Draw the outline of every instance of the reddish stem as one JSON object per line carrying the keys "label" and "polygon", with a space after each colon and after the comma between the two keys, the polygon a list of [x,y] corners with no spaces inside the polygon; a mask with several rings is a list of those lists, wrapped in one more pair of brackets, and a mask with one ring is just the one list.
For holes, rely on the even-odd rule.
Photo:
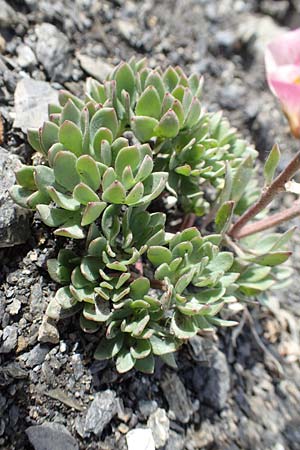
{"label": "reddish stem", "polygon": [[279,225],[284,222],[292,219],[300,215],[300,200],[295,203],[292,207],[263,219],[251,224],[244,226],[239,232],[234,235],[235,239],[240,239],[245,237],[256,233]]}
{"label": "reddish stem", "polygon": [[235,238],[242,233],[239,232],[246,226],[249,221],[270,204],[276,195],[280,192],[285,190],[285,185],[293,176],[300,168],[300,152],[298,152],[288,165],[262,193],[258,200],[239,218],[228,233],[231,237]]}
{"label": "reddish stem", "polygon": [[180,231],[182,231],[188,228],[193,227],[194,224],[196,219],[196,215],[194,213],[190,213],[185,216],[180,228]]}

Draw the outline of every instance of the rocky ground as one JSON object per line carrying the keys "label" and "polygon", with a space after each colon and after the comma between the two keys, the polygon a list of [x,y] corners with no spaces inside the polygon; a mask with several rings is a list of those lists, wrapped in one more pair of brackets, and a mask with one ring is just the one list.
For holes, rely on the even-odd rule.
{"label": "rocky ground", "polygon": [[56,287],[45,271],[45,261],[54,254],[59,244],[41,224],[9,201],[6,190],[14,182],[13,170],[21,161],[29,161],[31,156],[23,131],[29,126],[39,125],[45,113],[45,102],[56,98],[56,90],[62,86],[74,92],[82,91],[87,74],[103,79],[112,65],[133,55],[147,56],[151,65],[176,64],[205,75],[204,105],[213,110],[222,109],[232,122],[260,151],[262,160],[275,141],[281,145],[284,163],[299,145],[290,137],[285,119],[266,85],[263,64],[263,49],[266,41],[288,27],[300,26],[300,3],[296,0],[147,0],[143,1],[109,0],[0,0],[0,156],[0,448],[4,450],[147,449],[184,450],[208,449],[223,450],[299,450],[300,446],[300,324],[299,301],[300,245],[299,232],[293,243],[294,281],[287,290],[272,295],[268,307],[255,305],[241,314],[239,327],[221,332],[213,339],[195,338],[179,352],[177,370],[160,363],[153,377],[133,372],[118,375],[111,364],[93,361],[92,356],[96,338],[82,333],[75,318],[66,319],[59,324],[59,330],[50,324],[42,323],[43,312]]}

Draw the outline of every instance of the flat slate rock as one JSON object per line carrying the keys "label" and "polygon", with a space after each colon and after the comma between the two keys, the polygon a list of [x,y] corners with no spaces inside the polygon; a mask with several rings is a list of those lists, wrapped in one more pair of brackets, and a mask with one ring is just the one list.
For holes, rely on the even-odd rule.
{"label": "flat slate rock", "polygon": [[108,389],[108,390],[101,392],[96,394],[94,399],[90,405],[84,417],[77,418],[76,425],[77,432],[82,436],[89,436],[91,432],[95,435],[100,437],[104,428],[108,425],[114,416],[117,412],[117,402],[116,395],[114,391]]}
{"label": "flat slate rock", "polygon": [[49,83],[42,81],[37,81],[30,78],[24,78],[18,82],[14,95],[15,105],[15,114],[14,127],[23,129],[22,131],[26,132],[28,128],[40,127],[44,121],[48,119],[48,103],[58,103],[58,92],[51,87]]}
{"label": "flat slate rock", "polygon": [[67,428],[60,424],[56,423],[45,422],[43,425],[31,426],[26,429],[26,433],[30,442],[35,450],[78,450],[79,448],[78,444],[74,437],[70,433]]}

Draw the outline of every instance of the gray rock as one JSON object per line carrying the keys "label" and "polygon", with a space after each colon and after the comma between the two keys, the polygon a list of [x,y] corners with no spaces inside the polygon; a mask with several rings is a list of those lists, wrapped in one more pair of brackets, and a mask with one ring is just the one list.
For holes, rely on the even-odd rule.
{"label": "gray rock", "polygon": [[18,54],[17,61],[18,63],[21,68],[32,68],[37,65],[37,60],[35,55],[32,49],[28,46],[24,44],[20,44],[17,48],[17,56]]}
{"label": "gray rock", "polygon": [[20,244],[26,242],[30,232],[29,223],[30,212],[16,205],[9,196],[8,189],[15,184],[15,178],[14,171],[21,166],[19,159],[14,155],[12,155],[0,146],[0,247],[8,247]]}
{"label": "gray rock", "polygon": [[5,423],[4,419],[0,419],[0,436],[3,436],[5,431]]}
{"label": "gray rock", "polygon": [[78,444],[74,437],[70,433],[66,427],[58,423],[45,422],[44,424],[36,426],[30,426],[25,430],[29,440],[35,450],[78,450],[79,448]]}
{"label": "gray rock", "polygon": [[38,343],[31,351],[26,353],[27,354],[22,355],[22,360],[23,358],[26,362],[26,366],[32,368],[43,363],[48,352],[49,352],[49,348],[46,346],[42,346]]}
{"label": "gray rock", "polygon": [[223,409],[226,405],[230,388],[230,373],[225,354],[219,350],[215,355],[207,382],[206,387],[204,391],[204,398],[211,404],[215,406],[219,410]]}
{"label": "gray rock", "polygon": [[170,422],[165,410],[159,407],[156,411],[151,414],[147,422],[147,426],[152,430],[153,437],[155,442],[155,447],[158,448],[163,447],[166,443],[168,439],[169,435]]}
{"label": "gray rock", "polygon": [[49,77],[58,81],[64,81],[69,78],[71,72],[69,67],[70,57],[70,45],[67,36],[60,31],[53,25],[49,23],[45,23],[36,26],[35,31],[37,38],[36,55],[39,62],[42,63]]}
{"label": "gray rock", "polygon": [[10,27],[16,23],[17,21],[17,14],[15,10],[5,1],[4,0],[0,0],[0,27]]}
{"label": "gray rock", "polygon": [[276,24],[276,23],[271,17],[248,14],[250,15],[245,15],[238,29],[238,36],[242,42],[248,45],[258,59],[263,60],[264,54],[266,46],[270,41],[286,31],[287,29]]}
{"label": "gray rock", "polygon": [[82,363],[82,358],[80,354],[74,354],[71,359],[72,367],[74,375],[74,377],[76,381],[80,380],[84,373],[84,367]]}
{"label": "gray rock", "polygon": [[55,322],[46,316],[42,319],[42,323],[39,329],[38,340],[39,342],[44,343],[51,343],[55,344],[59,343],[59,333],[56,325]]}
{"label": "gray rock", "polygon": [[8,326],[4,328],[2,337],[3,343],[1,347],[0,348],[0,353],[8,353],[14,349],[16,347],[17,343],[17,325],[15,324],[13,325],[8,325]]}
{"label": "gray rock", "polygon": [[7,312],[11,315],[15,315],[19,312],[21,307],[21,303],[18,299],[14,299],[12,303],[10,303],[7,307]]}
{"label": "gray rock", "polygon": [[132,21],[126,20],[127,21],[120,19],[117,22],[117,27],[120,34],[123,38],[130,42],[131,42],[132,39],[137,30],[137,26],[136,21],[130,20]]}
{"label": "gray rock", "polygon": [[231,30],[227,30],[223,31],[223,30],[216,33],[216,41],[219,47],[229,52],[232,52],[237,42],[237,38],[236,34],[232,31]]}
{"label": "gray rock", "polygon": [[213,446],[214,440],[213,432],[214,428],[213,424],[209,423],[211,422],[207,420],[201,422],[201,426],[199,430],[198,429],[196,430],[192,428],[189,429],[187,433],[186,438],[187,442],[192,442],[193,448],[200,448],[198,449],[206,448],[210,448]]}
{"label": "gray rock", "polygon": [[26,210],[15,205],[12,201],[8,201],[7,203],[0,206],[0,247],[10,247],[21,244],[27,241],[30,233],[29,220],[30,212]]}
{"label": "gray rock", "polygon": [[194,384],[194,388],[198,393],[199,400],[212,407],[216,411],[222,410],[226,405],[230,388],[230,373],[225,354],[219,350],[216,349],[210,362],[210,367],[204,367],[200,365],[195,367],[193,380]]}
{"label": "gray rock", "polygon": [[[6,375],[10,377],[18,380],[27,378],[28,374],[26,370],[22,369],[16,362],[12,362],[14,363],[9,364],[2,368],[2,370]],[[0,368],[0,373],[1,371],[1,366]]]}
{"label": "gray rock", "polygon": [[260,3],[260,8],[262,12],[276,18],[277,19],[283,19],[286,15],[288,12],[290,6],[288,0],[276,0],[275,2],[271,0],[262,0]]}
{"label": "gray rock", "polygon": [[33,316],[41,315],[44,311],[45,307],[45,303],[41,286],[42,279],[40,282],[34,284],[31,288],[30,298],[29,299],[30,311]]}
{"label": "gray rock", "polygon": [[0,410],[3,411],[6,403],[6,399],[0,392]]}
{"label": "gray rock", "polygon": [[149,428],[135,428],[127,433],[126,435],[126,439],[128,448],[128,450],[155,450],[155,444],[152,432]]}
{"label": "gray rock", "polygon": [[138,404],[139,409],[142,415],[147,418],[151,414],[158,408],[158,405],[156,401],[154,400],[140,400]]}
{"label": "gray rock", "polygon": [[103,82],[113,69],[113,66],[107,63],[100,58],[95,57],[91,57],[78,52],[76,55],[77,59],[78,59],[83,70],[93,77],[102,82]]}
{"label": "gray rock", "polygon": [[216,347],[213,342],[209,339],[196,335],[189,339],[189,345],[191,348],[192,356],[195,361],[209,364],[212,359],[213,355],[216,351]]}
{"label": "gray rock", "polygon": [[88,410],[85,417],[84,427],[84,431],[87,436],[92,433],[100,437],[102,432],[106,425],[108,425],[114,416],[117,412],[117,402],[115,392],[110,390],[105,390],[107,391],[97,393]]}
{"label": "gray rock", "polygon": [[171,411],[175,416],[177,420],[183,423],[188,423],[193,412],[191,402],[187,394],[185,387],[180,379],[176,373],[174,372],[167,371],[164,375],[161,381],[161,386],[165,397],[169,405]]}
{"label": "gray rock", "polygon": [[176,432],[172,430],[170,430],[169,437],[168,441],[166,445],[165,450],[183,450],[185,447],[185,440],[184,436],[179,434]]}
{"label": "gray rock", "polygon": [[14,127],[22,129],[25,133],[29,127],[40,127],[44,121],[48,119],[48,103],[57,103],[58,99],[58,92],[51,87],[49,83],[42,81],[37,81],[30,78],[25,78],[18,82],[15,92],[15,114]]}
{"label": "gray rock", "polygon": [[220,90],[219,102],[222,107],[230,110],[234,110],[237,109],[242,106],[245,95],[246,90],[244,86],[233,82],[231,84],[224,87]]}

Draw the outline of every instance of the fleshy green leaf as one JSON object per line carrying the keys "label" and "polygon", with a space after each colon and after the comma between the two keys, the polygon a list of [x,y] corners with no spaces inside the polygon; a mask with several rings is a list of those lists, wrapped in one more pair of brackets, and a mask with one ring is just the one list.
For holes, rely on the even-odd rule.
{"label": "fleshy green leaf", "polygon": [[267,185],[271,184],[272,180],[273,180],[276,169],[280,161],[281,154],[279,148],[280,147],[276,144],[275,144],[272,149],[265,163],[264,168],[264,175],[265,181]]}
{"label": "fleshy green leaf", "polygon": [[169,109],[164,115],[159,122],[157,126],[154,131],[155,131],[156,135],[161,136],[166,138],[170,138],[174,137],[178,134],[180,126],[179,121],[175,112],[171,109]]}
{"label": "fleshy green leaf", "polygon": [[80,178],[76,169],[77,158],[74,154],[68,151],[61,151],[56,154],[53,165],[54,172],[56,181],[62,186],[72,192],[75,186],[80,182]]}
{"label": "fleshy green leaf", "polygon": [[56,124],[52,123],[53,122],[45,121],[41,130],[41,141],[44,151],[47,152],[53,144],[58,142],[59,128]]}
{"label": "fleshy green leaf", "polygon": [[104,201],[110,203],[117,204],[121,204],[125,203],[126,196],[126,192],[123,186],[120,182],[116,180],[107,188],[105,190],[102,195],[103,202]]}
{"label": "fleshy green leaf", "polygon": [[47,266],[48,272],[51,278],[58,283],[63,284],[70,282],[71,270],[69,267],[64,266],[59,263],[57,259],[48,259],[47,264]]}
{"label": "fleshy green leaf", "polygon": [[136,116],[132,117],[131,122],[132,130],[138,140],[142,143],[149,141],[155,135],[154,128],[155,130],[158,124],[158,121],[154,118],[146,116]]}
{"label": "fleshy green leaf", "polygon": [[216,225],[216,231],[219,233],[226,233],[231,225],[235,203],[233,201],[229,201],[224,203],[223,204],[219,209],[216,215],[215,223]]}
{"label": "fleshy green leaf", "polygon": [[133,299],[142,299],[148,292],[150,288],[150,283],[148,279],[144,277],[140,277],[133,281],[130,285],[130,294]]}
{"label": "fleshy green leaf", "polygon": [[109,339],[103,338],[98,345],[94,354],[94,358],[101,361],[104,360],[112,358],[118,354],[122,347],[123,346],[124,336],[121,332],[113,339]]}
{"label": "fleshy green leaf", "polygon": [[54,173],[52,169],[46,166],[39,165],[34,168],[34,177],[35,183],[37,187],[40,192],[48,196],[48,192],[47,187],[52,186],[55,184],[55,177]]}
{"label": "fleshy green leaf", "polygon": [[140,339],[139,340],[135,340],[133,344],[130,348],[130,351],[133,357],[134,358],[138,360],[145,358],[151,353],[151,345],[148,339]]}
{"label": "fleshy green leaf", "polygon": [[171,264],[170,263],[172,259],[172,254],[170,250],[165,247],[159,246],[154,246],[150,247],[147,253],[147,256],[150,261],[154,266],[158,266],[164,263],[169,264]]}
{"label": "fleshy green leaf", "polygon": [[77,221],[69,220],[71,221],[66,222],[63,227],[59,228],[53,232],[55,235],[64,236],[69,238],[78,239],[82,239],[86,236],[83,230],[80,226],[80,225],[75,222]]}
{"label": "fleshy green leaf", "polygon": [[69,211],[75,211],[79,209],[80,208],[80,204],[77,200],[70,196],[66,194],[64,194],[58,191],[53,187],[49,187],[48,190],[47,190],[52,200],[60,207]]}
{"label": "fleshy green leaf", "polygon": [[28,128],[27,133],[27,138],[29,143],[35,151],[39,152],[45,155],[46,153],[44,149],[42,148],[40,140],[40,134],[38,129],[32,128]]}
{"label": "fleshy green leaf", "polygon": [[47,225],[51,227],[56,227],[61,225],[71,219],[74,213],[70,211],[66,211],[65,209],[61,209],[41,204],[43,205],[37,205],[37,210],[39,214],[42,221]]}
{"label": "fleshy green leaf", "polygon": [[95,113],[91,120],[90,125],[91,141],[93,141],[97,132],[101,128],[108,128],[112,133],[115,138],[116,136],[119,125],[115,110],[112,108],[102,108]]}
{"label": "fleshy green leaf", "polygon": [[150,374],[154,373],[155,365],[155,360],[153,355],[151,354],[145,358],[136,360],[134,365],[135,369],[136,369],[144,373]]}
{"label": "fleshy green leaf", "polygon": [[34,166],[29,166],[23,165],[22,167],[15,172],[16,179],[18,184],[25,188],[29,189],[30,190],[35,190],[36,188],[36,184],[34,178]]}
{"label": "fleshy green leaf", "polygon": [[171,323],[171,329],[174,333],[177,338],[182,339],[187,339],[193,336],[197,333],[197,328],[189,317],[177,312],[176,312],[172,318]]}
{"label": "fleshy green leaf", "polygon": [[71,294],[70,291],[69,287],[61,287],[56,293],[55,297],[61,307],[66,309],[72,307],[76,302],[76,301]]}
{"label": "fleshy green leaf", "polygon": [[129,205],[134,205],[136,204],[142,199],[144,191],[144,184],[143,186],[142,182],[138,182],[131,190],[129,194],[127,195],[126,200],[126,204]]}
{"label": "fleshy green leaf", "polygon": [[76,167],[77,171],[82,181],[92,188],[95,192],[99,188],[101,180],[99,170],[96,163],[92,157],[88,155],[83,155],[77,160]]}
{"label": "fleshy green leaf", "polygon": [[160,118],[161,110],[161,101],[157,91],[154,86],[148,86],[145,90],[140,97],[137,102],[135,111],[137,116],[149,116],[158,119]]}
{"label": "fleshy green leaf", "polygon": [[239,201],[244,192],[245,188],[253,175],[253,166],[252,157],[248,156],[240,165],[237,170],[233,178],[232,183],[232,190],[231,199],[236,202]]}
{"label": "fleshy green leaf", "polygon": [[78,156],[82,155],[82,145],[83,139],[81,131],[72,121],[66,120],[61,126],[59,130],[59,140],[64,146],[68,150]]}
{"label": "fleshy green leaf", "polygon": [[[78,108],[70,98],[66,103],[61,111],[61,116],[60,123],[61,124],[62,124],[66,121],[70,121],[74,123],[75,125],[80,126],[80,111]],[[60,112],[60,111],[56,111],[59,112]]]}
{"label": "fleshy green leaf", "polygon": [[135,88],[135,78],[132,70],[128,63],[121,63],[119,67],[117,69],[115,75],[117,94],[117,95],[120,99],[123,89],[129,93],[131,99],[132,99],[134,94]]}
{"label": "fleshy green leaf", "polygon": [[158,336],[154,334],[150,338],[150,340],[153,352],[156,355],[162,355],[170,353],[176,351],[177,347],[175,342],[173,338],[170,337]]}
{"label": "fleshy green leaf", "polygon": [[91,202],[99,202],[99,198],[95,192],[87,185],[83,183],[79,183],[74,189],[73,193],[73,197],[79,202],[84,205],[86,205]]}
{"label": "fleshy green leaf", "polygon": [[105,208],[107,203],[98,201],[96,202],[88,202],[85,209],[84,209],[82,217],[81,225],[84,226],[88,225],[92,223],[96,220],[97,220]]}
{"label": "fleshy green leaf", "polygon": [[140,154],[137,147],[135,146],[131,146],[129,147],[125,147],[120,150],[117,155],[115,162],[115,169],[117,176],[121,178],[125,167],[130,166],[132,171],[133,172],[134,172],[138,165],[140,161]]}
{"label": "fleshy green leaf", "polygon": [[124,373],[130,370],[134,367],[136,361],[131,354],[130,351],[124,348],[118,354],[116,361],[116,367],[118,372],[120,373]]}

